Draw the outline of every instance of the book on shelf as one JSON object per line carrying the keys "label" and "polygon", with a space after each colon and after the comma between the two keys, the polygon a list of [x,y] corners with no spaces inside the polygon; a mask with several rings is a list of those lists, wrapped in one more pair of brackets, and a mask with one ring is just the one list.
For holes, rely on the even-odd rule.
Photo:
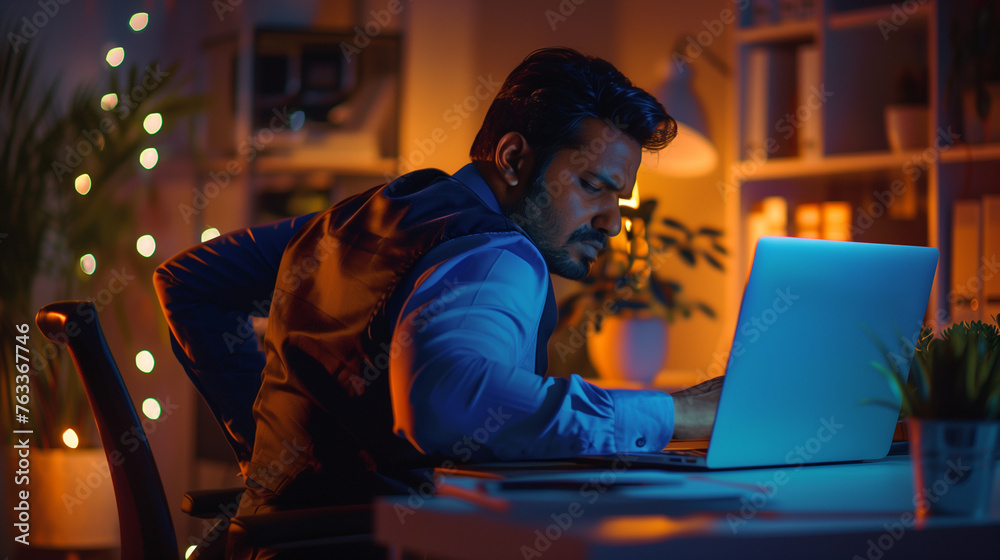
{"label": "book on shelf", "polygon": [[808,159],[817,159],[822,157],[823,153],[822,138],[823,130],[822,126],[823,110],[822,105],[817,105],[814,91],[823,89],[820,56],[817,44],[803,44],[796,48],[797,68],[797,99],[798,107],[805,108],[800,112],[804,118],[798,121],[798,151],[800,157]]}
{"label": "book on shelf", "polygon": [[743,135],[742,139],[743,151],[740,157],[745,160],[760,160],[778,157],[789,157],[797,154],[796,87],[795,77],[796,51],[792,47],[760,46],[751,48],[746,52],[746,80],[745,85]]}
{"label": "book on shelf", "polygon": [[951,256],[951,291],[949,297],[951,320],[955,323],[980,319],[980,303],[982,299],[982,282],[980,260],[981,255],[982,205],[979,199],[955,200],[953,204]]}
{"label": "book on shelf", "polygon": [[1000,263],[1000,219],[1000,195],[985,195],[982,200],[982,247],[980,267],[983,282],[982,307],[983,312],[982,317],[983,322],[992,322],[994,317],[1000,314]]}

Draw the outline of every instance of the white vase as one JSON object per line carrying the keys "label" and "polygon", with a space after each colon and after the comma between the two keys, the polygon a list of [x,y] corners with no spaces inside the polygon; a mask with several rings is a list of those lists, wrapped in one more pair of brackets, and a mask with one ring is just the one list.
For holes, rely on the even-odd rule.
{"label": "white vase", "polygon": [[913,104],[895,104],[886,106],[884,114],[887,140],[892,151],[899,152],[926,148],[929,143],[929,109],[927,105]]}
{"label": "white vase", "polygon": [[658,317],[644,317],[624,314],[609,316],[603,319],[600,331],[590,333],[587,339],[588,355],[592,364],[602,379],[619,382],[623,381],[648,384],[654,379],[663,366],[668,348],[668,334],[667,325],[664,320]]}
{"label": "white vase", "polygon": [[997,441],[1000,434],[1000,421],[915,419],[911,418],[907,420],[910,442],[910,452],[914,469],[915,506],[918,517],[959,515],[983,518],[989,514]]}

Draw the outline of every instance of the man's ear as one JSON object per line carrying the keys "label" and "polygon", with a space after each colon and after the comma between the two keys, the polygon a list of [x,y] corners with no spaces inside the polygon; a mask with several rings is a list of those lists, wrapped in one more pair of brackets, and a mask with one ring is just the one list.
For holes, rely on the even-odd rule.
{"label": "man's ear", "polygon": [[504,182],[511,187],[528,184],[535,161],[535,155],[524,136],[517,132],[508,132],[498,141],[495,153],[495,165]]}

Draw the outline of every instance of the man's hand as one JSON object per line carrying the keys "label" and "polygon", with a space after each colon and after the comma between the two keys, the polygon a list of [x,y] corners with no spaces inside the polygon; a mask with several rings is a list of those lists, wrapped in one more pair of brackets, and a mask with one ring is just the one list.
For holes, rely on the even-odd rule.
{"label": "man's hand", "polygon": [[721,392],[724,376],[720,376],[678,392],[672,394],[675,408],[674,439],[691,439],[708,438],[711,433]]}

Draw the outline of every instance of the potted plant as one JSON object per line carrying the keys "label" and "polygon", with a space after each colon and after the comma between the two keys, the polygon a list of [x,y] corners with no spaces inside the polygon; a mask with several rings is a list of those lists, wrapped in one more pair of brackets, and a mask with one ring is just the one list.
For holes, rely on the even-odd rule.
{"label": "potted plant", "polygon": [[666,269],[674,256],[686,265],[693,267],[703,261],[716,270],[725,270],[722,261],[728,250],[721,244],[722,231],[708,226],[693,230],[674,218],[662,218],[659,223],[663,226],[654,231],[652,227],[657,200],[642,201],[637,207],[621,206],[625,236],[611,237],[607,250],[600,255],[589,276],[582,281],[583,289],[564,300],[560,305],[558,330],[572,329],[586,339],[589,358],[599,376],[610,379],[649,382],[661,368],[668,344],[667,325],[679,318],[688,318],[697,312],[715,319],[715,310],[706,303],[684,297],[681,283],[666,276]]}
{"label": "potted plant", "polygon": [[923,329],[915,345],[913,361],[907,378],[899,366],[900,360],[888,359],[889,367],[875,364],[888,378],[895,393],[902,402],[902,415],[906,417],[913,463],[918,517],[933,514],[954,514],[984,516],[988,513],[995,452],[1000,428],[1000,332],[998,315],[991,324],[978,321],[954,324],[936,338],[930,328]]}
{"label": "potted plant", "polygon": [[997,38],[1000,31],[1000,17],[993,2],[983,2],[972,7],[970,12],[958,13],[952,18],[949,33],[951,60],[946,76],[945,104],[948,109],[961,115],[963,141],[970,144],[1000,141],[1000,125],[995,121],[998,114],[996,107],[1000,100],[1000,42]]}

